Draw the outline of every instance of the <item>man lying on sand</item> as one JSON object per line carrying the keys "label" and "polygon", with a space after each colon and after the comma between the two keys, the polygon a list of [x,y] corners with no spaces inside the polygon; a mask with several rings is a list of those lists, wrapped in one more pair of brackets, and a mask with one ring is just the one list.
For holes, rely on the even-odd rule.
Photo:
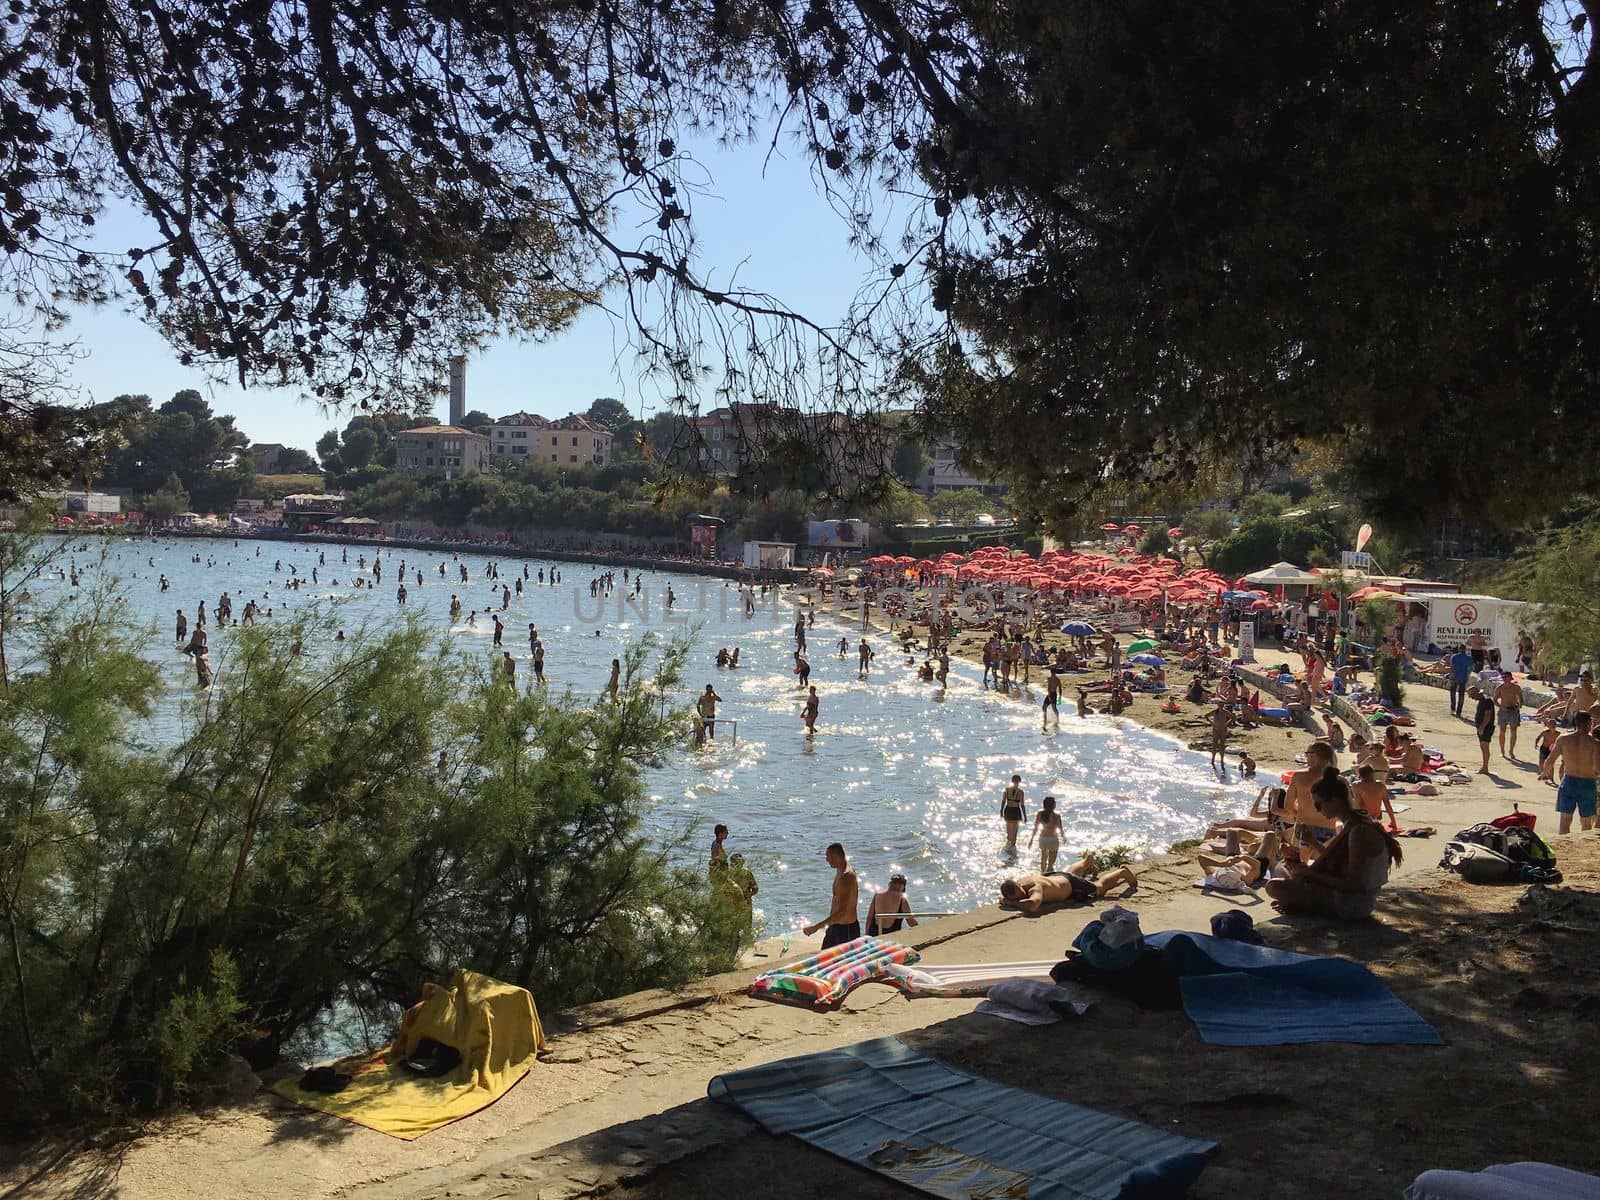
{"label": "man lying on sand", "polygon": [[1001,903],[1031,914],[1037,914],[1046,905],[1102,898],[1117,886],[1126,886],[1130,892],[1137,887],[1137,879],[1129,867],[1118,867],[1095,880],[1087,877],[1097,870],[1093,854],[1087,854],[1064,872],[1053,872],[1047,875],[1025,874],[1003,881],[1000,887]]}

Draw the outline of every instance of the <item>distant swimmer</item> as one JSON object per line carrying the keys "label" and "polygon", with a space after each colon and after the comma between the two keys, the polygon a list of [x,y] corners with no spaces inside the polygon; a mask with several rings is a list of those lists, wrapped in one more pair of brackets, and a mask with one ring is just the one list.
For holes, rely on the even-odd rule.
{"label": "distant swimmer", "polygon": [[815,685],[809,687],[807,697],[803,708],[802,715],[808,737],[814,734],[819,712],[819,698]]}
{"label": "distant swimmer", "polygon": [[614,658],[612,661],[610,675],[606,688],[609,695],[614,699],[618,693],[621,671],[620,660]]}
{"label": "distant swimmer", "polygon": [[496,648],[501,646],[504,627],[502,622],[498,614],[492,614],[493,628],[493,644]]}

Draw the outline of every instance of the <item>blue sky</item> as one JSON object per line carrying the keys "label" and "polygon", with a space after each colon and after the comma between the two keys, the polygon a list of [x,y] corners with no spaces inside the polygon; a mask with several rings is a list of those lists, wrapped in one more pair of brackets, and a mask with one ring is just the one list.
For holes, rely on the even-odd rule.
{"label": "blue sky", "polygon": [[[743,286],[771,293],[793,308],[826,325],[842,318],[869,268],[849,245],[847,225],[818,192],[801,151],[768,157],[765,142],[726,150],[700,145],[694,151],[712,177],[712,185],[695,201],[694,214],[702,265],[724,283],[735,268]],[[348,416],[329,413],[289,391],[244,388],[181,365],[165,340],[137,319],[113,308],[80,310],[67,331],[84,355],[70,375],[88,401],[103,401],[124,393],[146,393],[159,403],[187,386],[203,392],[217,411],[236,415],[239,428],[254,441],[277,442],[310,450],[323,430],[343,425]],[[537,346],[500,341],[472,358],[468,370],[468,405],[494,415],[522,409],[553,417],[584,410],[596,396],[616,396],[638,414],[652,393],[637,386],[625,330],[599,311],[587,313],[561,335]],[[132,213],[111,211],[100,223],[98,241],[120,248],[140,242],[139,226]],[[443,397],[435,410],[445,416]]]}

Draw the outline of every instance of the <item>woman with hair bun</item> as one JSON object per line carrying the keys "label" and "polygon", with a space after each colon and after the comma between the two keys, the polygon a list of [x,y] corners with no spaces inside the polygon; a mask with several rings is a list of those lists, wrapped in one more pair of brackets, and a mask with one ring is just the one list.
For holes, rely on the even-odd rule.
{"label": "woman with hair bun", "polygon": [[1372,915],[1378,893],[1387,880],[1390,867],[1402,862],[1400,844],[1360,808],[1352,807],[1350,788],[1335,767],[1328,766],[1310,788],[1310,801],[1322,818],[1339,826],[1314,863],[1307,866],[1285,860],[1281,868],[1289,877],[1268,882],[1267,889],[1277,910],[1285,914],[1313,914],[1355,920]]}

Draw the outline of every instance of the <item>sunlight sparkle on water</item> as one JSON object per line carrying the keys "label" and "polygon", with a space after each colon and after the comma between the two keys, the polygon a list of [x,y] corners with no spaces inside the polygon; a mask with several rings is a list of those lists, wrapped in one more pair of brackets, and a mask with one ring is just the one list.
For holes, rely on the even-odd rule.
{"label": "sunlight sparkle on water", "polygon": [[[714,822],[730,825],[729,851],[744,853],[757,869],[768,933],[782,933],[826,913],[831,872],[821,858],[825,845],[838,839],[853,853],[866,892],[884,886],[892,870],[908,875],[912,907],[927,910],[965,909],[991,901],[1001,878],[1036,864],[1028,853],[1012,863],[1004,856],[999,794],[1013,773],[1022,775],[1030,820],[1044,794],[1056,795],[1066,830],[1062,856],[1117,843],[1153,850],[1198,833],[1209,820],[1241,810],[1254,790],[1235,781],[1220,785],[1201,756],[1127,722],[1064,713],[1059,730],[1041,731],[1038,688],[1012,699],[978,687],[979,669],[953,661],[948,695],[917,681],[906,658],[877,632],[866,635],[878,654],[867,681],[857,679],[854,647],[860,631],[819,617],[807,653],[821,702],[817,736],[806,738],[800,716],[804,694],[792,666],[794,611],[771,599],[747,621],[723,580],[647,570],[648,605],[595,604],[587,589],[599,566],[526,559],[531,574],[560,570],[561,586],[528,582],[503,613],[506,647],[519,662],[519,687],[532,682],[527,626],[535,623],[547,648],[546,672],[552,688],[598,696],[614,656],[648,630],[671,636],[699,628],[682,699],[685,705],[710,681],[722,697],[716,741],[704,751],[686,750],[649,775],[651,817],[665,833],[697,818],[704,829],[694,854],[704,854]],[[350,628],[403,611],[422,616],[472,655],[493,659],[491,610],[500,611],[499,585],[485,579],[486,563],[498,560],[505,584],[520,575],[525,560],[389,548],[382,585],[373,589],[349,587],[358,553],[372,561],[373,547],[350,547],[349,564],[339,563],[340,545],[261,543],[194,540],[114,545],[107,568],[121,578],[128,611],[154,624],[151,653],[170,670],[175,695],[186,694],[193,672],[170,641],[173,612],[233,590],[236,614],[251,596],[282,609],[311,603],[314,589],[284,590],[291,562],[307,578],[321,551],[328,558],[316,594],[338,597]],[[476,629],[448,619],[450,594],[479,615]],[[396,606],[393,573],[402,558],[407,562],[409,605]],[[718,647],[741,648],[741,668],[718,671],[713,662]],[[212,641],[213,665],[227,670],[227,636],[218,630]],[[663,608],[669,582],[679,599],[670,621]],[[92,567],[100,546],[74,555],[80,567]],[[840,633],[849,633],[852,654],[837,657]],[[459,584],[457,562],[467,565],[472,582]],[[164,572],[173,590],[160,594],[156,578]],[[159,727],[175,730],[176,705]]]}

